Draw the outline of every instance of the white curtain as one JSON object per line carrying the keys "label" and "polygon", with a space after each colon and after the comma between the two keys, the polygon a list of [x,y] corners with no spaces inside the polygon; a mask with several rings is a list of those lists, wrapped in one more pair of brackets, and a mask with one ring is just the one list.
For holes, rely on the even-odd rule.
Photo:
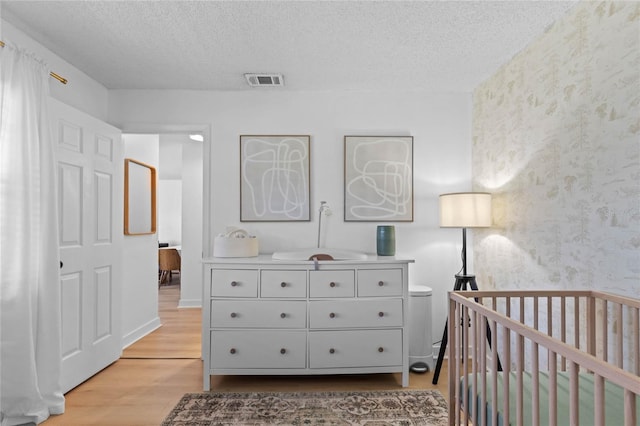
{"label": "white curtain", "polygon": [[31,54],[7,42],[5,47],[0,49],[1,84],[0,95],[0,375],[0,415],[2,426],[29,423],[41,423],[52,414],[64,413],[64,399],[60,387],[61,353],[61,311],[59,283],[58,219],[56,189],[56,164],[48,117],[49,73],[47,65]]}

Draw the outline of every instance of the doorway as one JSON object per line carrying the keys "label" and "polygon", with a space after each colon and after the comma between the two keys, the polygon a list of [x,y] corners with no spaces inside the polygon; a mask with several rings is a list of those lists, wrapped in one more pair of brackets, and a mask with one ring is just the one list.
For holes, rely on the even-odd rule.
{"label": "doorway", "polygon": [[[187,139],[189,134],[199,133],[203,135],[204,142],[188,144],[182,155],[182,162],[189,163],[182,174],[183,189],[179,208],[189,213],[182,214],[181,227],[183,221],[187,224],[181,232],[182,269],[180,290],[179,307],[201,307],[202,268],[201,259],[206,250],[203,237],[208,231],[208,223],[202,202],[207,187],[208,176],[204,173],[209,153],[209,125],[146,125],[141,127],[124,125],[122,130],[123,134],[125,157],[133,158],[158,168],[160,173],[163,167],[160,163],[160,135],[181,135]],[[125,238],[125,263],[123,271],[124,282],[123,291],[123,346],[126,347],[160,327],[161,323],[158,314],[158,232],[153,234]],[[163,211],[157,211],[158,219],[162,220]]]}
{"label": "doorway", "polygon": [[203,141],[191,138],[194,133],[165,133],[159,135],[158,212],[158,242],[177,248],[181,256],[180,291],[179,308],[200,307],[202,275],[201,265],[203,228],[202,223],[203,177]]}

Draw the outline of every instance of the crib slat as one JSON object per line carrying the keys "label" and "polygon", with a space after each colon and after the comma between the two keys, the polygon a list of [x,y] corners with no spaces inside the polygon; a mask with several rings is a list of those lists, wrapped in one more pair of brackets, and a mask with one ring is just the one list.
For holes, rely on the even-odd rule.
{"label": "crib slat", "polygon": [[[561,301],[561,340],[563,343],[567,343],[566,336],[566,299],[563,295],[560,299]],[[566,371],[566,358],[562,357],[561,367],[561,371]]]}
{"label": "crib slat", "polygon": [[539,413],[539,369],[538,348],[538,344],[534,342],[531,342],[531,349],[532,373],[532,402],[532,424],[536,425],[540,424]]}
{"label": "crib slat", "polygon": [[[506,395],[503,399],[503,410],[505,414],[504,417],[506,419],[510,419],[510,391],[511,349],[511,330],[505,327],[504,344],[505,357],[506,361],[503,366],[503,395]],[[507,312],[507,317],[509,314]]]}
{"label": "crib slat", "polygon": [[596,311],[595,298],[589,297],[587,300],[587,351],[592,355],[596,356]]}
{"label": "crib slat", "polygon": [[473,399],[469,400],[470,395],[468,390],[471,385],[469,375],[469,366],[467,353],[468,349],[466,347],[468,340],[468,329],[466,326],[468,315],[468,308],[464,307],[461,314],[462,323],[457,324],[465,324],[461,326],[461,341],[459,346],[460,350],[460,360],[462,372],[465,378],[464,385],[464,420],[463,424],[468,425],[469,423],[469,415],[474,406]]}
{"label": "crib slat", "polygon": [[605,426],[604,418],[605,420],[604,396],[604,379],[602,376],[595,374],[594,377],[594,426]]}
{"label": "crib slat", "polygon": [[623,330],[623,304],[616,304],[616,322],[617,326],[616,345],[616,364],[619,368],[623,368]]}
{"label": "crib slat", "polygon": [[548,403],[549,409],[549,426],[557,426],[557,359],[557,355],[555,351],[550,351],[549,358],[549,393],[548,397],[549,399]]}
{"label": "crib slat", "polygon": [[579,368],[577,364],[573,362],[569,362],[570,382],[569,386],[570,414],[570,425],[579,425],[579,402],[578,379],[578,370]]}
{"label": "crib slat", "polygon": [[518,426],[524,426],[523,388],[524,389],[523,375],[524,365],[524,338],[521,334],[517,334],[517,344],[516,348],[517,364],[517,368],[516,372],[517,378],[517,390],[516,413],[516,420]]}
{"label": "crib slat", "polygon": [[469,333],[469,329],[468,325],[469,317],[465,317],[464,320],[463,327],[465,331],[465,342],[471,342],[466,344],[465,351],[470,347],[471,353],[471,357],[465,357],[467,361],[471,363],[472,385],[473,392],[472,393],[472,398],[470,402],[471,412],[471,419],[474,425],[478,425],[478,403],[483,404],[482,400],[478,401],[478,396],[483,397],[478,391],[478,373],[477,364],[478,360],[477,347],[477,335],[476,330],[477,312],[472,310],[473,322],[473,327],[472,327],[470,340],[468,340]]}
{"label": "crib slat", "polygon": [[580,331],[579,333],[581,323],[580,320],[580,301],[577,295],[574,299],[574,321],[573,325],[574,335],[574,347],[578,350],[580,347]]}
{"label": "crib slat", "polygon": [[603,352],[603,361],[608,362],[608,339],[609,335],[608,320],[608,304],[607,300],[602,300],[602,324],[603,334],[602,338]]}
{"label": "crib slat", "polygon": [[633,348],[634,348],[633,352],[635,355],[635,365],[634,369],[636,375],[640,375],[640,309],[636,308],[633,308],[633,321],[632,330]]}
{"label": "crib slat", "polygon": [[552,315],[553,300],[551,296],[547,297],[547,335],[551,337],[553,334],[553,313]]}
{"label": "crib slat", "polygon": [[[482,396],[481,414],[482,424],[486,424],[487,418],[487,364],[486,360],[487,354],[486,350],[488,337],[486,333],[486,327],[484,327],[486,319],[483,315],[477,315],[476,318],[478,320],[476,324],[476,336],[479,340],[476,344],[479,348],[480,371],[483,373],[481,377],[481,390]],[[479,338],[477,337],[479,333]]]}
{"label": "crib slat", "polygon": [[[498,333],[496,321],[492,321],[491,345],[492,359],[491,377],[492,383],[492,426],[498,426],[498,388],[498,380],[497,382],[498,374],[498,362],[497,333]],[[495,311],[495,305],[494,308]]]}
{"label": "crib slat", "polygon": [[[459,323],[460,318],[459,313],[461,306],[457,304],[454,300],[449,299],[449,311],[447,328],[448,332],[449,368],[449,402],[460,401],[460,367],[459,358],[457,353],[460,345],[457,344],[457,335],[458,329],[455,325]],[[449,422],[450,426],[460,426],[460,408],[459,403],[454,404],[450,402],[449,409]]]}
{"label": "crib slat", "polygon": [[632,392],[628,390],[625,390],[624,395],[624,402],[625,422],[625,426],[637,426],[636,400],[636,395]]}

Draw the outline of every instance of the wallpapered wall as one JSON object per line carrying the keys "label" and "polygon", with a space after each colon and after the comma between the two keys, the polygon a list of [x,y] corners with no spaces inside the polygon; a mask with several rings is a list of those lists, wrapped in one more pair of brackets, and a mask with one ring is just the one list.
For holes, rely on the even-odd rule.
{"label": "wallpapered wall", "polygon": [[473,190],[485,190],[494,194],[494,228],[474,231],[474,266],[479,286],[485,289],[593,288],[640,297],[640,2],[600,2],[583,1],[475,90],[473,96]]}

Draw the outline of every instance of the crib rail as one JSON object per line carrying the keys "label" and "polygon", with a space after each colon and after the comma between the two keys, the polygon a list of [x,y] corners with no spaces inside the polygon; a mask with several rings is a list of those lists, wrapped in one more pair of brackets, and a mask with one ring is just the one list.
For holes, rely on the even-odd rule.
{"label": "crib rail", "polygon": [[[504,424],[532,424],[558,425],[559,418],[573,425],[586,424],[603,425],[613,409],[604,407],[605,396],[612,384],[622,389],[624,426],[637,426],[640,388],[640,300],[596,291],[467,291],[449,293],[449,372],[450,424],[498,425],[500,415]],[[557,403],[559,379],[568,378],[568,412],[559,412]],[[592,394],[591,413],[580,412],[580,388],[584,394]],[[531,395],[524,396],[525,380]],[[540,388],[549,389],[543,398],[540,394]],[[541,409],[541,403],[548,407],[548,413]],[[499,359],[504,371],[498,372]],[[491,331],[489,338],[486,323]]]}

